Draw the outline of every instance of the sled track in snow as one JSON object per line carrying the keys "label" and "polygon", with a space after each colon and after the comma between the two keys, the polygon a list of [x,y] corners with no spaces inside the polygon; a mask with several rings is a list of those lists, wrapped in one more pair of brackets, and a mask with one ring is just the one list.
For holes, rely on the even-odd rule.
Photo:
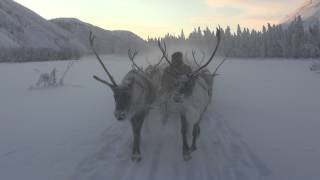
{"label": "sled track in snow", "polygon": [[217,112],[211,111],[206,114],[204,119],[201,123],[201,133],[198,145],[198,150],[192,154],[192,160],[185,162],[182,157],[182,145],[180,131],[180,121],[171,118],[164,126],[159,119],[148,117],[144,125],[142,132],[142,139],[141,143],[142,159],[141,163],[135,163],[130,160],[132,142],[130,122],[116,122],[105,130],[101,138],[101,142],[97,147],[97,151],[83,160],[76,168],[71,180],[98,180],[102,179],[111,180],[161,180],[165,179],[172,180],[192,180],[196,179],[201,180],[253,180],[260,179],[271,174],[271,170],[250,150],[248,145],[241,139],[240,135],[236,133],[229,127],[227,123]]}

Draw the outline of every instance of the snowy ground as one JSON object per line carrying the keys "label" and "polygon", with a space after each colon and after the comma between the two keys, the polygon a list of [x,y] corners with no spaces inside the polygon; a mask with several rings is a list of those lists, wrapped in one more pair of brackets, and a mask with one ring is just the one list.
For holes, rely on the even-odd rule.
{"label": "snowy ground", "polygon": [[[282,180],[286,179],[295,180],[307,179],[312,180],[320,179],[320,153],[320,120],[320,74],[308,70],[310,62],[292,61],[264,61],[240,60],[228,61],[221,69],[221,75],[216,79],[213,105],[209,109],[203,122],[198,151],[194,153],[191,161],[183,162],[181,152],[181,139],[178,122],[172,118],[164,127],[160,122],[155,110],[148,118],[143,130],[142,149],[143,161],[138,164],[130,162],[131,131],[128,122],[121,123],[116,121],[112,114],[114,108],[111,91],[91,78],[93,74],[105,76],[95,59],[85,59],[76,63],[65,80],[66,86],[43,90],[28,90],[29,86],[34,84],[38,75],[34,70],[48,71],[55,67],[61,72],[66,68],[68,62],[55,62],[16,64],[0,64],[0,179],[9,180],[31,179],[36,180],[46,179],[51,180],[97,180],[104,179],[117,180],[134,179],[138,180],[165,179],[194,179],[255,180],[259,179]],[[130,67],[127,59],[120,57],[106,57],[114,75],[119,80]]]}

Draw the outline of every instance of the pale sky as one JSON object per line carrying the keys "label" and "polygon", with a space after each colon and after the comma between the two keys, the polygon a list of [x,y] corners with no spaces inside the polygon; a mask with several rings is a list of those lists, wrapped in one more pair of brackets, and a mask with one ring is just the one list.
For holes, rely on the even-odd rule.
{"label": "pale sky", "polygon": [[161,36],[167,33],[175,34],[179,34],[182,28],[186,34],[190,32],[197,26],[214,28],[219,24],[224,27],[229,24],[234,31],[238,23],[243,26],[260,30],[262,26],[267,23],[277,23],[282,20],[285,16],[293,11],[302,4],[306,0],[124,0],[45,0],[17,0],[15,1],[25,6],[39,14],[46,19],[50,19],[60,17],[74,17],[86,22],[96,25],[109,30],[128,30],[137,34],[143,38]]}

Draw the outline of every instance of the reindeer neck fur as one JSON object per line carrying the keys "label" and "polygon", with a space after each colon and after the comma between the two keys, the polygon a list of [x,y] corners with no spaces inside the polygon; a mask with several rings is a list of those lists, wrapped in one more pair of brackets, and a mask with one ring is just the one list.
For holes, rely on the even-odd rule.
{"label": "reindeer neck fur", "polygon": [[150,106],[153,102],[155,99],[155,90],[151,82],[139,72],[135,70],[130,70],[127,74],[122,81],[122,82],[120,86],[126,86],[130,88],[129,90],[131,94],[130,112],[132,113],[138,111],[144,111],[150,108]]}
{"label": "reindeer neck fur", "polygon": [[195,79],[191,80],[190,85],[192,87],[188,87],[190,88],[186,94],[185,93],[185,98],[190,98],[193,94],[194,96],[195,91],[199,91],[199,89],[203,90],[208,91],[209,87],[209,85],[204,77],[200,76],[196,77]]}
{"label": "reindeer neck fur", "polygon": [[185,97],[185,103],[184,101],[185,106],[188,106],[194,108],[192,109],[199,111],[196,113],[200,113],[197,115],[200,115],[205,108],[206,108],[210,101],[211,95],[210,97],[209,90],[210,90],[208,85],[207,85],[205,81],[202,77],[198,77],[195,81],[193,86],[192,89],[192,93],[187,97]]}

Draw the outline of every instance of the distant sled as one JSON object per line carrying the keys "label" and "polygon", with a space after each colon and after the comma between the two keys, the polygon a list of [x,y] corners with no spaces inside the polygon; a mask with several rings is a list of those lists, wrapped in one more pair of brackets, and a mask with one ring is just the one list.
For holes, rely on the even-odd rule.
{"label": "distant sled", "polygon": [[309,66],[310,71],[314,71],[315,72],[320,73],[320,62],[313,62],[310,66],[310,68]]}
{"label": "distant sled", "polygon": [[47,90],[51,89],[66,88],[84,88],[84,86],[75,84],[57,84],[55,85],[50,86],[46,87],[43,87],[31,86],[27,89],[32,90]]}
{"label": "distant sled", "polygon": [[[57,71],[55,67],[50,73],[41,73],[38,79],[38,80],[35,85],[32,85],[28,88],[31,89],[43,89],[54,88],[64,86],[64,80],[67,74],[70,70],[73,65],[74,65],[75,61],[71,61],[68,65],[66,69],[58,81],[56,73]],[[38,72],[40,72],[40,70],[35,71]]]}
{"label": "distant sled", "polygon": [[45,90],[51,88],[49,89],[54,88],[62,87],[62,85],[56,84],[56,85],[42,86],[36,86],[32,85],[27,89],[32,90]]}

